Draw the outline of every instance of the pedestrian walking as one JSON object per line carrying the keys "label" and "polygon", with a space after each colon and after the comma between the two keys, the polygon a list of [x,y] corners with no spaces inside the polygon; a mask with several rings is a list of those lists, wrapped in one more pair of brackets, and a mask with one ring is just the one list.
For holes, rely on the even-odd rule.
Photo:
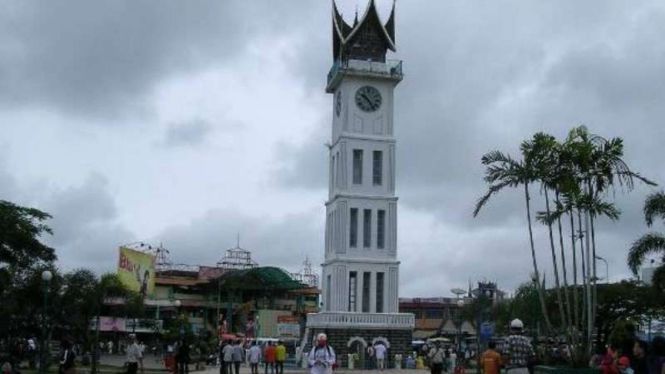
{"label": "pedestrian walking", "polygon": [[480,360],[480,364],[484,374],[501,374],[501,358],[500,354],[496,350],[496,344],[493,340],[488,343],[488,349],[481,355]]}
{"label": "pedestrian walking", "polygon": [[144,372],[143,361],[143,356],[139,347],[136,340],[136,335],[130,333],[129,338],[129,344],[127,348],[126,358],[127,364],[127,374],[137,374],[139,366],[142,374]]}
{"label": "pedestrian walking", "polygon": [[384,371],[385,369],[386,364],[385,364],[387,348],[386,347],[382,342],[377,342],[375,345],[374,349],[376,357],[377,367],[379,370]]}
{"label": "pedestrian walking", "polygon": [[233,372],[233,357],[234,349],[232,343],[227,343],[229,344],[226,344],[223,350],[224,363],[226,367],[226,374],[232,374]]}
{"label": "pedestrian walking", "polygon": [[336,356],[334,350],[328,343],[326,335],[322,333],[317,336],[317,346],[312,349],[308,355],[310,370],[310,374],[332,374],[336,361]]}
{"label": "pedestrian walking", "polygon": [[270,374],[274,374],[275,370],[276,354],[276,350],[275,346],[273,346],[272,342],[268,342],[266,347],[264,351],[265,367],[265,374],[269,373],[268,372],[268,368],[270,367]]}
{"label": "pedestrian walking", "polygon": [[631,363],[631,366],[635,374],[648,374],[647,353],[647,344],[645,341],[637,339],[634,344],[633,349],[633,356],[634,358]]}
{"label": "pedestrian walking", "polygon": [[507,363],[507,374],[529,374],[528,367],[529,363],[535,356],[533,348],[528,338],[523,335],[523,324],[521,320],[515,319],[510,323],[511,335],[505,340],[504,353],[508,358]]}
{"label": "pedestrian walking", "polygon": [[240,340],[236,340],[234,345],[233,348],[233,355],[232,353],[234,368],[235,366],[235,374],[240,374],[240,368],[242,361],[243,363],[244,355],[244,349],[241,345],[241,341]]}
{"label": "pedestrian walking", "polygon": [[445,357],[446,353],[439,343],[433,346],[428,354],[428,360],[430,364],[430,370],[431,374],[442,374],[444,369],[445,361]]}
{"label": "pedestrian walking", "polygon": [[258,374],[258,366],[261,359],[261,350],[256,341],[253,341],[251,347],[249,351],[248,357],[251,370],[251,374]]}
{"label": "pedestrian walking", "polygon": [[278,344],[276,348],[276,373],[279,374],[283,374],[284,367],[284,363],[286,358],[286,347],[285,347],[283,342],[278,340]]}

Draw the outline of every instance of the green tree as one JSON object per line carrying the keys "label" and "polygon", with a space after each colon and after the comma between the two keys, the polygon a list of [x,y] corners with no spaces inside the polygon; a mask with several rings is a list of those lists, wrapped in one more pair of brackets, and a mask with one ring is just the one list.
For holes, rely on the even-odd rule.
{"label": "green tree", "polygon": [[[531,140],[522,143],[521,148],[524,157],[531,159],[536,171],[537,179],[540,180],[545,197],[545,203],[546,209],[545,216],[550,217],[552,212],[550,208],[550,200],[548,190],[556,188],[556,183],[558,176],[555,171],[559,162],[559,145],[555,137],[548,134],[540,133],[536,133]],[[567,323],[566,314],[564,310],[565,306],[560,283],[558,264],[552,226],[554,222],[552,219],[546,219],[541,221],[546,224],[548,228],[549,239],[555,283],[555,289],[557,297],[562,330],[567,331]],[[563,248],[561,252],[563,255]]]}
{"label": "green tree", "polygon": [[56,258],[54,249],[44,244],[40,240],[44,234],[52,234],[51,230],[44,222],[51,218],[49,214],[33,208],[19,206],[7,201],[0,200],[0,297],[11,285],[14,274],[40,265],[50,265]]}
{"label": "green tree", "polygon": [[[504,154],[498,150],[494,150],[484,155],[481,160],[486,167],[484,180],[490,184],[487,192],[477,201],[475,209],[473,213],[474,217],[478,215],[481,209],[485,206],[492,196],[501,191],[507,187],[523,187],[524,191],[529,239],[534,272],[534,276],[536,280],[536,284],[541,285],[535,248],[532,229],[529,185],[535,181],[537,177],[536,171],[530,159],[519,161],[515,160],[508,155]],[[551,323],[546,312],[544,287],[539,287],[539,297],[541,305],[541,310],[548,330],[551,330]]]}
{"label": "green tree", "polygon": [[[633,273],[637,275],[639,270],[647,256],[653,254],[659,254],[665,261],[665,235],[661,233],[654,232],[645,234],[633,243],[629,250],[628,259],[628,264]],[[661,192],[657,192],[648,196],[645,202],[643,212],[644,210],[645,220],[648,227],[652,227],[655,219],[658,218],[665,220],[665,193]],[[661,290],[663,290],[662,277],[663,267],[661,266],[654,278],[655,282],[652,283]]]}

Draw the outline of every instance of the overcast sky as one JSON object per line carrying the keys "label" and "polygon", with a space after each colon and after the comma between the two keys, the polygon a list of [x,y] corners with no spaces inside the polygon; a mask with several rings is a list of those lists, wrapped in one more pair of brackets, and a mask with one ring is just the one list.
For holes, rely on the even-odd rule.
{"label": "overcast sky", "polygon": [[[99,271],[115,270],[118,245],[139,240],[168,247],[175,263],[214,265],[235,242],[237,232],[258,263],[297,271],[307,254],[318,267],[323,258],[325,203],[327,196],[327,154],[324,145],[330,134],[332,96],[323,92],[332,59],[330,0],[118,1],[0,1],[0,198],[36,207],[53,214],[54,237],[48,238],[65,270],[87,266]],[[471,215],[476,198],[486,190],[480,156],[493,148],[515,153],[519,142],[540,130],[562,137],[573,126],[585,124],[597,135],[622,137],[626,144],[625,158],[633,168],[660,183],[665,183],[663,163],[665,131],[665,4],[661,1],[503,1],[401,0],[397,2],[397,53],[390,57],[404,60],[405,80],[397,87],[395,108],[398,145],[399,247],[401,296],[443,296],[478,279],[496,280],[502,288],[511,290],[528,279],[531,269],[523,197],[518,189],[500,194],[476,220]],[[628,245],[647,230],[640,212],[645,195],[655,190],[641,187],[629,194],[618,191],[613,197],[624,215],[619,223],[601,222],[598,253],[608,259],[611,280],[630,276],[625,261]],[[545,229],[537,227],[536,243],[541,267],[551,269]],[[339,0],[340,9],[350,21],[357,6],[362,14],[367,0]],[[377,0],[386,21],[391,0]],[[534,188],[536,209],[544,207]]]}

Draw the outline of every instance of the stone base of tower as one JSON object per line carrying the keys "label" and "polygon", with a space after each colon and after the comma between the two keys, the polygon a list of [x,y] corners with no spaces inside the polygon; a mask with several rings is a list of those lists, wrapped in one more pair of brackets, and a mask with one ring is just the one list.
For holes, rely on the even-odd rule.
{"label": "stone base of tower", "polygon": [[305,336],[303,340],[304,348],[303,352],[308,352],[316,342],[317,334],[324,333],[328,336],[328,343],[333,347],[337,355],[338,365],[343,368],[348,368],[348,355],[359,353],[359,362],[354,363],[357,369],[368,368],[369,362],[365,358],[366,347],[381,341],[388,349],[387,354],[386,367],[395,367],[395,356],[399,354],[403,357],[402,364],[403,366],[408,355],[412,354],[412,336],[415,323],[413,314],[400,314],[396,313],[386,314],[324,312],[316,314],[308,314],[307,319],[307,327]]}

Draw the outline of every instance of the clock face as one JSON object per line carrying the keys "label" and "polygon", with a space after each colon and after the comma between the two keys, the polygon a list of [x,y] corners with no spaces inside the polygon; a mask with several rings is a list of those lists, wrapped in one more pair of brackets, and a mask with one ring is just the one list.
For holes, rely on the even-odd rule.
{"label": "clock face", "polygon": [[359,88],[357,92],[355,97],[356,105],[362,110],[366,112],[373,112],[379,109],[382,103],[382,97],[379,91],[375,87],[369,86],[364,86]]}
{"label": "clock face", "polygon": [[339,90],[336,95],[335,110],[336,115],[339,117],[341,113],[342,105],[342,94],[341,90]]}

